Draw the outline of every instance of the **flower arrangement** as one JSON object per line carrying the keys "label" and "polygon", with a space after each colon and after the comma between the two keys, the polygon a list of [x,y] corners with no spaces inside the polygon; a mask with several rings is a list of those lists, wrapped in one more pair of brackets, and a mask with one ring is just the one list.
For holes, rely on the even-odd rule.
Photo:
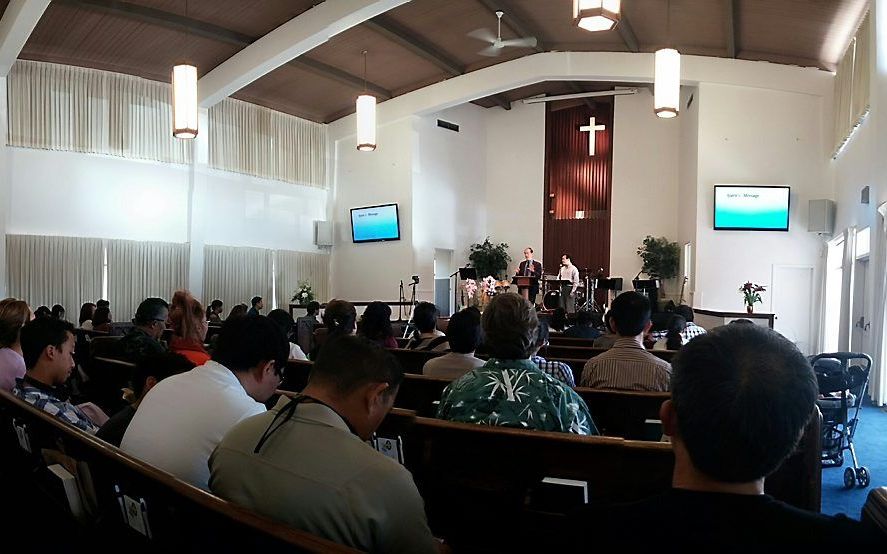
{"label": "flower arrangement", "polygon": [[739,288],[739,292],[742,293],[744,302],[748,313],[753,313],[754,304],[758,302],[762,302],[762,298],[759,292],[765,292],[766,288],[762,285],[755,284],[751,282],[747,282]]}
{"label": "flower arrangement", "polygon": [[497,280],[493,276],[489,275],[482,280],[482,289],[484,293],[488,296],[494,296],[497,292]]}
{"label": "flower arrangement", "polygon": [[291,301],[300,304],[304,305],[311,302],[315,299],[313,291],[311,286],[307,280],[298,282],[299,288],[295,293]]}
{"label": "flower arrangement", "polygon": [[467,279],[463,286],[466,294],[469,300],[473,299],[476,294],[478,290],[478,286],[477,282],[473,279]]}

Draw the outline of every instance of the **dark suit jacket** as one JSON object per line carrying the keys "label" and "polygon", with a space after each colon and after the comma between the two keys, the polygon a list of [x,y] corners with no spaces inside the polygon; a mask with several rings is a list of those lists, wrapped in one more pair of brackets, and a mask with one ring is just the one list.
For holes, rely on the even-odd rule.
{"label": "dark suit jacket", "polygon": [[[541,262],[533,260],[530,270],[530,275],[542,279],[542,270],[543,270]],[[518,275],[525,275],[527,260],[520,262]],[[530,288],[529,293],[532,296],[538,294],[539,290],[538,280],[536,285]]]}

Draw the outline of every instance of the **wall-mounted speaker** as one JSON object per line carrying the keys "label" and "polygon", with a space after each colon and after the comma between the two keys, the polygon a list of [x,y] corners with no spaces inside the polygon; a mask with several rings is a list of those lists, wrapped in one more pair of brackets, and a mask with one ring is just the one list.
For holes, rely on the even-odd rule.
{"label": "wall-mounted speaker", "polygon": [[314,243],[316,246],[327,247],[333,246],[333,224],[328,221],[314,221]]}
{"label": "wall-mounted speaker", "polygon": [[831,236],[834,232],[835,217],[836,205],[834,201],[827,199],[817,199],[809,201],[808,231]]}

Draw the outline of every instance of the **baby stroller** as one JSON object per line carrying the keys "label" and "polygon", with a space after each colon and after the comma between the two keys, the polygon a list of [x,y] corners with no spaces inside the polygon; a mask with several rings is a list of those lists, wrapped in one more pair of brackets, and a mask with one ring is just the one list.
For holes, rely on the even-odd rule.
{"label": "baby stroller", "polygon": [[859,420],[859,413],[865,396],[872,364],[872,359],[869,355],[860,353],[838,352],[815,355],[811,360],[818,382],[820,397],[817,404],[823,416],[822,431],[822,451],[821,456],[823,467],[841,467],[844,462],[844,451],[849,450],[853,465],[844,470],[844,487],[850,489],[856,484],[860,487],[867,487],[870,482],[870,475],[867,468],[859,465],[853,443],[853,439]]}

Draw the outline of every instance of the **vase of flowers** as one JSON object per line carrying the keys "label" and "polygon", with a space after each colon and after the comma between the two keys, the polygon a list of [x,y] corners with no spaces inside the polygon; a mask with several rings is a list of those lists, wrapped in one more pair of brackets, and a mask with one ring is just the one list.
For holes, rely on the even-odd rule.
{"label": "vase of flowers", "polygon": [[743,300],[746,307],[747,313],[752,314],[754,311],[754,304],[762,301],[761,292],[765,292],[766,288],[762,285],[756,284],[751,282],[747,282],[739,288],[739,292],[743,295]]}
{"label": "vase of flowers", "polygon": [[476,297],[478,290],[478,286],[477,282],[473,279],[467,279],[463,285],[464,294],[468,299],[468,306],[473,306],[477,304]]}
{"label": "vase of flowers", "polygon": [[298,304],[304,305],[314,301],[314,294],[311,286],[307,280],[298,282],[299,288],[295,292],[291,301]]}

